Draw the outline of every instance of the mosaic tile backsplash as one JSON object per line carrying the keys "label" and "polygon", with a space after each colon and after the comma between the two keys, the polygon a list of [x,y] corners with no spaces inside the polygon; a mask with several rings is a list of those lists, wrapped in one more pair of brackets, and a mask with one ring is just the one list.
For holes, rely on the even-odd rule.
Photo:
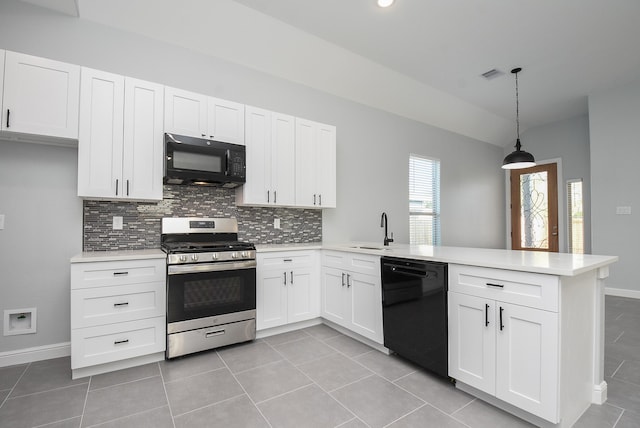
{"label": "mosaic tile backsplash", "polygon": [[[140,202],[84,201],[83,250],[89,251],[153,249],[160,247],[161,221],[162,217],[215,217],[236,218],[238,222],[239,240],[258,244],[319,242],[322,238],[322,210],[279,208],[237,207],[235,203],[235,190],[210,187],[175,186],[166,185],[164,189],[164,200],[156,203]],[[112,230],[112,216],[123,216],[123,230]],[[273,224],[274,217],[281,220],[281,229],[274,229]]]}

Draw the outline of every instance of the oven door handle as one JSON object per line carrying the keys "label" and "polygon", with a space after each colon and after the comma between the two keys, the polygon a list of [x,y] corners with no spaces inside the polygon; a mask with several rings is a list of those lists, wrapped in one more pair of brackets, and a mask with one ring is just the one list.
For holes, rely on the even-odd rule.
{"label": "oven door handle", "polygon": [[249,261],[229,262],[209,263],[185,265],[172,265],[168,266],[168,275],[184,274],[193,273],[212,272],[245,269],[253,269],[258,265],[254,259]]}

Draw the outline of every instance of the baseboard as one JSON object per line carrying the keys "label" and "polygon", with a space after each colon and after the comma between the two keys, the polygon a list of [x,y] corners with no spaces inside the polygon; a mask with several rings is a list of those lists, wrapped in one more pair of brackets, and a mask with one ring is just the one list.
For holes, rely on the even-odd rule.
{"label": "baseboard", "polygon": [[70,346],[70,342],[64,342],[66,343],[61,343],[21,349],[12,351],[2,352],[0,354],[0,367],[3,367],[27,363],[61,357],[70,356],[71,352]]}
{"label": "baseboard", "polygon": [[635,290],[616,288],[605,287],[605,295],[606,295],[629,298],[640,299],[640,290]]}

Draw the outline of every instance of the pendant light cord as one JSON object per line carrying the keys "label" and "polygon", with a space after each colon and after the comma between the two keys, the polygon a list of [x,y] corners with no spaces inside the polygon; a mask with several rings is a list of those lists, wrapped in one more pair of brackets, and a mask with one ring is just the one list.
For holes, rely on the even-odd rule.
{"label": "pendant light cord", "polygon": [[519,101],[518,80],[518,72],[515,72],[515,80],[516,86],[515,84],[516,90],[516,115],[517,133],[517,137],[519,141],[519,127],[520,129],[519,120]]}

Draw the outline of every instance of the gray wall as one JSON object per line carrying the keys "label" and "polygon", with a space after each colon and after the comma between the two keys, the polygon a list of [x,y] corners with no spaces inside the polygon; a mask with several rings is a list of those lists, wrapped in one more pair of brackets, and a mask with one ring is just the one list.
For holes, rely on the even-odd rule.
{"label": "gray wall", "polygon": [[[581,116],[530,129],[520,135],[524,149],[532,153],[538,161],[561,158],[561,171],[559,170],[558,180],[561,185],[562,191],[559,195],[559,202],[561,210],[559,221],[559,232],[562,236],[560,252],[567,252],[567,202],[566,181],[572,179],[583,179],[585,226],[585,253],[591,253],[590,164],[589,129],[589,116]],[[514,147],[510,146],[505,149],[504,156],[512,151]]]}
{"label": "gray wall", "polygon": [[69,295],[69,259],[82,250],[82,203],[77,196],[77,150],[59,147],[7,141],[0,139],[0,214],[5,214],[5,229],[0,231],[0,314],[9,309],[37,308],[37,333],[17,336],[0,336],[0,352],[69,341]]}
{"label": "gray wall", "polygon": [[[628,85],[597,93],[589,97],[590,132],[591,145],[592,211],[592,245],[594,253],[617,255],[621,260],[610,268],[610,277],[607,282],[608,287],[632,290],[640,293],[640,284],[637,279],[636,272],[640,258],[640,226],[637,220],[640,209],[640,193],[635,187],[640,183],[640,169],[637,164],[640,159],[640,80]],[[632,206],[632,215],[616,215],[616,206]]]}
{"label": "gray wall", "polygon": [[[503,154],[501,148],[386,113],[244,67],[89,22],[48,11],[17,0],[4,0],[0,5],[0,48],[41,56],[157,82],[335,125],[338,131],[337,149],[338,209],[323,211],[323,239],[329,241],[353,239],[382,242],[382,231],[379,226],[381,212],[386,211],[397,242],[408,242],[408,153],[438,158],[442,161],[442,237],[444,245],[504,248],[504,183],[500,165]],[[51,317],[41,320],[58,330],[55,335],[39,336],[38,345],[69,340],[68,305]],[[75,199],[74,218],[55,229],[62,235],[80,239],[82,203]],[[3,286],[0,297],[3,307],[6,296],[15,296],[16,305],[27,298],[19,286]],[[68,281],[67,254],[48,273],[62,282]],[[25,347],[17,340],[4,338],[0,351]],[[24,158],[14,167],[23,171],[32,170],[30,159]],[[77,168],[69,162],[55,166],[74,176]],[[30,149],[43,154],[50,149],[32,145]],[[75,181],[64,190],[75,193]],[[39,234],[49,233],[49,229],[37,226]],[[21,228],[28,225],[17,217],[17,226]],[[68,302],[68,290],[64,290],[64,301]],[[6,262],[11,266],[17,258]]]}

